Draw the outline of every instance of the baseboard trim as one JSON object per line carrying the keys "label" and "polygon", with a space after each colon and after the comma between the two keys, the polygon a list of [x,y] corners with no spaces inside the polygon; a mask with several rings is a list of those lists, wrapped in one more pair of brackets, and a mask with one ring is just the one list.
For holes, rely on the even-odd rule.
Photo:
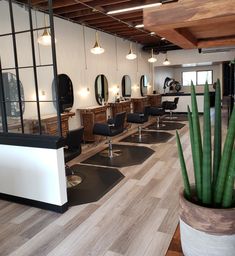
{"label": "baseboard trim", "polygon": [[47,203],[39,201],[28,199],[20,197],[7,194],[1,193],[0,194],[0,199],[1,199],[17,203],[26,205],[43,209],[53,211],[59,213],[63,213],[67,211],[68,209],[68,203],[66,203],[62,205],[61,206]]}

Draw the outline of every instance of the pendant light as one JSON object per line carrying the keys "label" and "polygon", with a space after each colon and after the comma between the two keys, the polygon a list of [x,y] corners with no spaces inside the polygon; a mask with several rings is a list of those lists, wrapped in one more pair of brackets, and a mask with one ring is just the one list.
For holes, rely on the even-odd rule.
{"label": "pendant light", "polygon": [[[44,46],[50,46],[51,44],[51,36],[49,30],[45,27],[47,27],[46,16],[44,13],[44,24],[45,28],[42,35],[39,37],[38,38],[38,43]],[[56,43],[56,40],[55,41]]]}
{"label": "pendant light", "polygon": [[166,51],[166,56],[164,61],[163,64],[164,65],[170,65],[170,62],[167,57],[167,53]]}
{"label": "pendant light", "polygon": [[157,61],[158,60],[154,57],[153,53],[153,49],[151,49],[151,56],[148,60],[148,62],[153,63]]}
{"label": "pendant light", "polygon": [[130,43],[130,49],[128,54],[126,55],[126,59],[131,60],[133,60],[137,58],[137,56],[134,52],[133,54],[132,45],[132,43]]}
{"label": "pendant light", "polygon": [[105,49],[104,51],[104,48],[101,47],[99,43],[98,33],[96,30],[96,40],[93,48],[90,49],[91,53],[96,54],[100,54],[104,53]]}

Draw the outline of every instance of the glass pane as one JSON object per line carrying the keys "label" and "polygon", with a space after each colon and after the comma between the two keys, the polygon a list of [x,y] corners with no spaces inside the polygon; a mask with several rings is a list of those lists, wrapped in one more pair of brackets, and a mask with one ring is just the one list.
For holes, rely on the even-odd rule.
{"label": "glass pane", "polygon": [[[7,122],[8,128],[8,132],[15,133],[22,133],[22,131],[20,117],[12,116],[7,116]],[[15,103],[17,105],[18,103],[19,102]],[[14,104],[14,103],[15,102],[11,103]]]}
{"label": "glass pane", "polygon": [[[6,72],[4,73],[2,73],[4,89],[4,93],[6,104],[6,112],[7,116],[12,117],[19,117],[20,115],[20,110],[19,99],[18,90],[17,79],[14,73]],[[21,100],[24,101],[24,92],[23,87],[21,82],[20,81],[20,86]],[[24,104],[22,101],[22,110],[24,113]]]}
{"label": "glass pane", "polygon": [[200,85],[204,85],[206,82],[207,80],[208,84],[212,84],[212,72],[211,70],[209,71],[198,71],[197,74],[197,84]]}
{"label": "glass pane", "polygon": [[191,71],[189,72],[183,72],[182,75],[183,82],[182,80],[183,86],[189,86],[191,85],[191,81],[193,81],[193,84],[196,85],[196,71]]}
{"label": "glass pane", "polygon": [[25,133],[30,134],[39,134],[39,126],[37,110],[37,103],[35,102],[25,102],[25,111],[23,116],[24,120],[24,125]]}
{"label": "glass pane", "polygon": [[32,52],[31,37],[29,32],[25,33],[19,34],[16,34],[17,56],[18,58],[18,65],[19,67],[32,66],[33,64],[32,56]]}
{"label": "glass pane", "polygon": [[53,79],[54,81],[53,67],[41,67],[37,69],[38,83],[39,97],[40,101],[52,101],[53,99],[53,94],[55,94],[51,91],[55,88],[52,85]]}
{"label": "glass pane", "polygon": [[58,123],[56,110],[55,110],[53,102],[40,102],[41,120],[42,125],[43,129],[43,133],[46,134],[51,135],[55,135],[53,136],[59,135],[58,130]]}
{"label": "glass pane", "polygon": [[2,36],[4,37],[0,37],[0,52],[2,67],[2,69],[9,68],[15,68],[14,53],[13,49],[12,36]]}

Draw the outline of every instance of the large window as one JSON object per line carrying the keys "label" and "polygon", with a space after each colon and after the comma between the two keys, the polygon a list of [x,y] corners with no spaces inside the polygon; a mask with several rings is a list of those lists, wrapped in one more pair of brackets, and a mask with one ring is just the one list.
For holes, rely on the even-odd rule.
{"label": "large window", "polygon": [[205,70],[203,71],[192,71],[182,72],[182,82],[183,86],[187,86],[191,84],[191,81],[193,81],[193,84],[196,85],[204,85],[206,82],[207,80],[208,84],[213,84],[213,74],[212,70]]}

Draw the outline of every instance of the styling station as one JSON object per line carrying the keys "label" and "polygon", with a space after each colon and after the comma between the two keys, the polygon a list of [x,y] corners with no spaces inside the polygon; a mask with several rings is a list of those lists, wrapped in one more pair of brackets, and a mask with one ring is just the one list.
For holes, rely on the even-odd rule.
{"label": "styling station", "polygon": [[[108,1],[92,0],[0,0],[0,256],[50,255],[63,256],[67,255],[96,256],[172,256],[233,256],[235,231],[234,224],[234,179],[232,175],[235,164],[234,157],[235,119],[234,109],[235,75],[235,39],[234,35],[235,3],[230,0],[168,0],[142,1],[112,0]],[[199,253],[198,247],[204,248],[200,236],[204,237],[210,246],[211,232],[216,240],[216,250],[209,248],[206,253]],[[208,221],[207,214],[221,223],[213,232],[208,228],[215,225],[200,223],[200,215]],[[196,207],[208,209],[201,215]],[[217,210],[222,210],[223,217],[219,214],[213,217]],[[218,196],[222,186],[225,192]],[[206,188],[209,195],[204,201]],[[204,178],[209,181],[205,187]]]}

